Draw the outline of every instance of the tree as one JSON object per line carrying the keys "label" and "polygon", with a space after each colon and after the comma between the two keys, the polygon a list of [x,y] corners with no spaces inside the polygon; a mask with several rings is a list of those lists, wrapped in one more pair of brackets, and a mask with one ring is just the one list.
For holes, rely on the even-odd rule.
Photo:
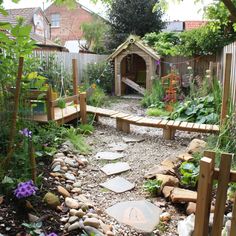
{"label": "tree", "polygon": [[109,18],[111,26],[111,31],[110,31],[112,39],[113,39],[110,45],[112,48],[116,47],[126,39],[130,34],[134,34],[142,37],[149,32],[159,32],[163,28],[164,24],[161,19],[162,13],[161,9],[153,13],[153,8],[157,0],[125,0],[127,1],[121,0],[113,0],[110,5],[108,10],[109,12]]}

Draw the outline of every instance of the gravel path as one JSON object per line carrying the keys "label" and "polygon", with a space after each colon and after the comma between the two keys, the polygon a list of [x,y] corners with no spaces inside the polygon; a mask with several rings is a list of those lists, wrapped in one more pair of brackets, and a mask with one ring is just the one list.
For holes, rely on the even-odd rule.
{"label": "gravel path", "polygon": [[[179,212],[171,205],[162,198],[152,198],[143,191],[144,175],[145,172],[155,165],[159,164],[166,158],[175,156],[184,151],[186,146],[195,135],[182,132],[178,132],[176,140],[170,141],[166,141],[162,139],[162,130],[159,129],[135,126],[131,126],[131,134],[127,134],[115,131],[115,120],[110,118],[101,118],[95,128],[95,132],[87,138],[87,142],[91,145],[93,152],[88,158],[90,163],[88,167],[89,171],[83,172],[83,183],[82,190],[86,195],[89,198],[95,202],[95,205],[103,211],[116,203],[123,201],[148,199],[155,204],[162,207],[163,211],[168,211],[171,215],[172,219],[164,231],[160,230],[156,230],[153,235],[161,235],[165,236],[170,235],[176,235],[176,229],[177,221],[184,215],[180,212]],[[110,151],[109,144],[123,142],[121,137],[134,137],[132,136],[141,137],[145,140],[139,143],[128,144],[127,148],[124,152],[125,156],[122,161],[128,162],[131,167],[131,170],[121,174],[119,176],[123,177],[135,184],[135,189],[124,193],[118,194],[114,193],[99,186],[99,184],[104,182],[109,179],[113,178],[114,176],[107,177],[100,169],[103,165],[109,163],[106,161],[96,160],[95,157],[96,153],[102,151]],[[140,107],[138,100],[125,99],[119,99],[108,107],[111,109],[121,111],[132,114],[145,115],[145,110]],[[139,235],[143,235],[131,229],[127,226],[121,225],[113,219],[104,214],[106,223],[114,224],[117,235],[128,235],[132,236]]]}

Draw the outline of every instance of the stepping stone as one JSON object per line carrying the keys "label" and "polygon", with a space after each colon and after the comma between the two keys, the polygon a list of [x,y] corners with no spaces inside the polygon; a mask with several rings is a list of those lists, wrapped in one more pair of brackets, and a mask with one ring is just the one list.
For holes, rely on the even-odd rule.
{"label": "stepping stone", "polygon": [[111,143],[113,144],[109,144],[108,147],[111,148],[111,151],[122,152],[128,147],[128,145],[124,143]]}
{"label": "stepping stone", "polygon": [[116,193],[122,193],[130,190],[134,188],[135,186],[134,184],[121,177],[116,177],[112,179],[100,184],[100,186],[101,186],[112,191]]}
{"label": "stepping stone", "polygon": [[160,208],[149,202],[145,200],[140,200],[142,201],[130,201],[118,203],[111,207],[107,209],[106,210],[107,214],[112,217],[114,218],[121,223],[128,225],[139,231],[143,232],[144,233],[151,233],[159,223],[159,220],[161,212],[162,212]]}
{"label": "stepping stone", "polygon": [[144,141],[144,138],[132,137],[124,137],[122,138],[125,143],[135,143]]}
{"label": "stepping stone", "polygon": [[128,163],[124,162],[116,162],[118,163],[114,163],[108,164],[101,168],[101,169],[105,174],[109,176],[110,175],[121,173],[127,171],[131,169]]}
{"label": "stepping stone", "polygon": [[115,152],[98,152],[95,157],[98,160],[116,160],[124,157],[124,154]]}

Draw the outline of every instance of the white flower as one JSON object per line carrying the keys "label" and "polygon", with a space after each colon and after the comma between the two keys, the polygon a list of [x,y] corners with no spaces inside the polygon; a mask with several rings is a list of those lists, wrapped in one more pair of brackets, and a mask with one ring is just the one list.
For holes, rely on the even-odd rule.
{"label": "white flower", "polygon": [[192,67],[190,66],[187,67],[188,70],[192,70]]}

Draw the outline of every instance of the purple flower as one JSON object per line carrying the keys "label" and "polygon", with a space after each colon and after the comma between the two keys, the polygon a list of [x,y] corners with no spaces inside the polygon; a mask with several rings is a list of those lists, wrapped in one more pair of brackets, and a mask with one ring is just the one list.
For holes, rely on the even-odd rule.
{"label": "purple flower", "polygon": [[53,232],[46,235],[47,236],[59,236],[55,233]]}
{"label": "purple flower", "polygon": [[19,131],[20,134],[26,137],[32,137],[32,130],[31,132],[28,128],[24,128],[24,129]]}
{"label": "purple flower", "polygon": [[156,61],[156,65],[160,65],[160,62],[162,61],[158,60]]}
{"label": "purple flower", "polygon": [[37,188],[34,184],[32,180],[28,180],[30,181],[24,182],[19,183],[17,187],[14,191],[14,195],[19,199],[31,196],[35,194],[37,189]]}

